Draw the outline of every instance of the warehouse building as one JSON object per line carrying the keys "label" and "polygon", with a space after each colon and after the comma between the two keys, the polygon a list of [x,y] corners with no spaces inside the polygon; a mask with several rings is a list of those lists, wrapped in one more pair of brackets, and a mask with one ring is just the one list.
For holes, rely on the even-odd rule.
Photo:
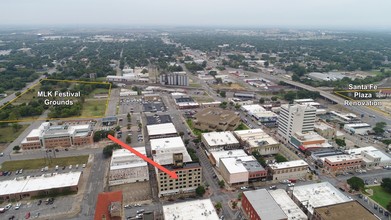
{"label": "warehouse building", "polygon": [[255,151],[259,152],[262,155],[266,155],[277,154],[279,151],[280,144],[273,138],[261,129],[252,129],[250,130],[245,130],[233,131],[234,135],[239,139],[240,144],[247,152],[251,153]]}
{"label": "warehouse building", "polygon": [[220,220],[217,213],[211,200],[209,199],[203,199],[201,200],[196,200],[176,203],[168,205],[163,205],[164,220],[178,220],[182,219],[185,220],[189,219],[206,220]]}
{"label": "warehouse building", "polygon": [[[142,159],[136,155],[125,149],[118,149],[113,151],[113,154],[111,160],[109,174],[109,185],[117,185],[145,181],[149,181],[149,175],[147,163]],[[145,147],[135,147],[134,149],[144,155],[146,156]]]}
{"label": "warehouse building", "polygon": [[198,129],[202,131],[233,131],[238,127],[240,123],[240,119],[239,115],[235,112],[218,108],[206,108],[199,111],[194,116],[193,124],[194,128]]}
{"label": "warehouse building", "polygon": [[228,150],[237,149],[241,146],[239,142],[231,132],[227,131],[225,132],[216,132],[202,133],[201,137],[201,141],[209,152],[213,151]]}

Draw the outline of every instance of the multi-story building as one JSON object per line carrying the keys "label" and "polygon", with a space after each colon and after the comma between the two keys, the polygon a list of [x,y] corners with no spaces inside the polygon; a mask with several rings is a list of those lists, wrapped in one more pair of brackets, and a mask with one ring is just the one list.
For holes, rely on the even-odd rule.
{"label": "multi-story building", "polygon": [[[125,149],[113,150],[113,154],[111,160],[109,175],[109,185],[117,185],[145,181],[149,181],[149,175],[147,163],[142,159],[136,155]],[[145,155],[145,147],[138,147],[134,149],[141,153]]]}
{"label": "multi-story building", "polygon": [[222,109],[218,108],[206,108],[199,111],[194,116],[194,120],[193,122],[194,128],[198,129],[202,131],[233,131],[239,126],[240,122],[240,118],[238,114],[232,111]]}
{"label": "multi-story building", "polygon": [[323,165],[328,171],[333,172],[342,172],[348,170],[354,170],[360,168],[362,163],[362,159],[360,156],[354,155],[336,155],[332,156],[324,157],[324,163]]}
{"label": "multi-story building", "polygon": [[239,139],[240,145],[244,147],[244,148],[247,152],[251,153],[255,151],[259,152],[262,155],[267,155],[276,154],[280,151],[279,150],[280,143],[278,142],[273,138],[261,129],[253,129],[249,130],[245,130],[233,131],[234,135]]}
{"label": "multi-story building", "polygon": [[210,151],[229,150],[233,149],[237,149],[241,146],[239,142],[231,132],[227,131],[224,132],[216,132],[202,133],[201,138],[201,140],[205,147]]}
{"label": "multi-story building", "polygon": [[331,125],[325,122],[321,121],[314,123],[314,130],[320,135],[325,138],[329,140],[335,137],[336,133],[336,129]]}
{"label": "multi-story building", "polygon": [[215,165],[216,167],[220,167],[219,166],[220,159],[225,158],[233,158],[245,156],[249,156],[248,155],[243,149],[236,149],[236,150],[218,151],[211,151],[209,157],[211,161],[212,165]]}
{"label": "multi-story building", "polygon": [[181,153],[183,156],[183,162],[187,163],[192,161],[182,140],[181,137],[172,137],[168,138],[164,138],[154,139],[150,140],[151,149],[153,158],[153,160],[157,162],[162,165],[167,165],[172,164],[174,163],[173,158],[173,154],[177,153]]}
{"label": "multi-story building", "polygon": [[305,151],[315,149],[328,148],[332,148],[332,145],[328,143],[328,141],[317,133],[312,131],[304,133],[299,132],[295,132],[291,137],[289,142],[296,148],[302,150],[300,151]]}
{"label": "multi-story building", "polygon": [[306,132],[313,131],[314,127],[315,120],[316,114],[316,107],[308,105],[302,105],[298,104],[290,105],[292,104],[287,104],[281,106],[279,118],[278,131],[279,135],[286,144],[294,133],[299,132],[305,133]]}
{"label": "multi-story building", "polygon": [[242,202],[241,207],[247,219],[254,220],[288,220],[288,217],[266,189],[258,189],[260,190],[248,191],[243,192]]}
{"label": "multi-story building", "polygon": [[266,109],[257,104],[253,104],[251,105],[245,105],[241,106],[241,109],[249,115],[259,122],[264,123],[274,123],[277,121],[278,117],[278,115],[273,112],[265,110]]}
{"label": "multi-story building", "polygon": [[274,180],[278,181],[290,179],[296,179],[305,178],[308,170],[308,164],[303,160],[294,160],[296,161],[291,161],[278,163],[270,164],[269,167],[270,174],[272,175],[273,179]]}
{"label": "multi-story building", "polygon": [[170,85],[185,86],[189,86],[189,82],[187,73],[183,71],[184,72],[180,72],[166,73],[160,75],[160,83],[163,85]]}
{"label": "multi-story building", "polygon": [[[312,216],[312,220],[337,220],[335,219],[352,220],[362,219],[369,220],[378,220],[378,218],[371,212],[357,201],[348,201],[350,202],[346,202],[337,204],[328,205],[320,207],[316,207]],[[351,211],[346,211],[348,210],[353,210]]]}
{"label": "multi-story building", "polygon": [[220,158],[220,163],[219,170],[222,176],[226,182],[230,185],[235,185],[244,184],[250,181],[261,180],[267,178],[267,170],[265,170],[253,156],[241,156],[243,157],[227,158]]}
{"label": "multi-story building", "polygon": [[93,133],[92,126],[89,124],[69,126],[70,125],[62,125],[52,126],[49,122],[45,122],[40,125],[40,127],[31,131],[21,143],[21,149],[26,150],[44,148],[66,147],[84,145],[93,143]]}

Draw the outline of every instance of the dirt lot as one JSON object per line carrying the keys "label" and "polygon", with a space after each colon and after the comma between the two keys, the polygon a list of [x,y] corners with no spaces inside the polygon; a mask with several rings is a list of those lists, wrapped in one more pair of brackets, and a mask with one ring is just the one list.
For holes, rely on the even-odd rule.
{"label": "dirt lot", "polygon": [[121,190],[123,193],[124,204],[132,204],[137,202],[151,200],[152,198],[150,183],[151,182],[137,182],[139,183],[134,183],[126,184],[115,186],[110,187],[110,191],[116,191]]}

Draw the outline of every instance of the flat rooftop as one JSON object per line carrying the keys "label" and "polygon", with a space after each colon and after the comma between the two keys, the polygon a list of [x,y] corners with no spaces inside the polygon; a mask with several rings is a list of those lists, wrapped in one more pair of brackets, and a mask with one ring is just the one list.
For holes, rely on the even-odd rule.
{"label": "flat rooftop", "polygon": [[149,136],[160,135],[174,134],[178,132],[177,131],[173,123],[165,123],[163,124],[159,124],[147,125],[147,129],[148,133]]}
{"label": "flat rooftop", "polygon": [[251,104],[253,105],[244,105],[240,107],[243,109],[243,110],[248,112],[252,114],[259,112],[263,112],[266,111],[261,105],[255,104]]}
{"label": "flat rooftop", "polygon": [[294,137],[301,141],[314,141],[321,140],[326,141],[326,139],[317,133],[315,132],[311,131],[306,133],[298,132],[294,133]]}
{"label": "flat rooftop", "polygon": [[258,215],[261,219],[270,220],[274,220],[285,219],[288,217],[287,216],[282,209],[273,198],[266,189],[258,189],[260,190],[248,191],[243,192],[243,193]]}
{"label": "flat rooftop", "polygon": [[[142,159],[136,155],[129,151],[125,149],[118,149],[113,151],[113,154],[111,160],[110,166],[110,170],[114,170],[130,168],[145,166],[147,166],[147,162],[146,162]],[[146,152],[145,147],[135,147],[134,149],[144,155],[146,155]]]}
{"label": "flat rooftop", "polygon": [[261,129],[249,129],[251,130],[246,130],[234,131],[234,134],[242,140],[245,141],[247,141],[250,147],[266,146],[269,145],[278,144],[278,142],[276,140]]}
{"label": "flat rooftop", "polygon": [[338,162],[346,161],[355,160],[361,159],[361,157],[357,155],[331,155],[333,156],[328,156],[323,158],[324,160],[328,159],[327,160],[333,163]]}
{"label": "flat rooftop", "polygon": [[148,116],[146,117],[147,123],[147,125],[161,124],[170,123],[172,122],[170,115],[155,115],[153,116]]}
{"label": "flat rooftop", "polygon": [[[358,220],[362,219],[369,220],[377,220],[379,219],[375,217],[373,213],[372,213],[358,202],[356,201],[351,201],[349,202],[348,202],[332,205],[316,208],[315,209],[317,213],[321,216],[322,220],[334,220],[338,219],[349,220]],[[353,211],[346,211],[348,210],[355,210]]]}
{"label": "flat rooftop", "polygon": [[219,151],[214,151],[210,152],[212,155],[216,162],[216,166],[219,167],[219,164],[220,158],[234,158],[244,156],[248,156],[246,152],[245,151],[241,149],[236,149],[238,150]]}
{"label": "flat rooftop", "polygon": [[210,199],[204,199],[202,200],[196,200],[176,203],[168,205],[164,205],[163,207],[164,219],[167,220],[220,220],[213,205]]}
{"label": "flat rooftop", "polygon": [[214,146],[218,146],[234,144],[239,144],[239,142],[231,132],[227,131],[223,132],[215,132],[203,133],[202,135],[207,143],[212,147]]}
{"label": "flat rooftop", "polygon": [[288,220],[308,220],[307,216],[289,196],[284,189],[277,189],[275,190],[270,190],[268,191],[270,194],[281,208],[288,217]]}
{"label": "flat rooftop", "polygon": [[25,193],[51,189],[69,187],[78,185],[79,180],[82,172],[70,172],[68,173],[56,174],[52,176],[50,173],[43,174],[42,176],[36,177],[25,177],[27,178],[20,177],[10,180],[1,181],[0,184],[1,191],[0,192],[0,196],[14,194]]}
{"label": "flat rooftop", "polygon": [[356,148],[345,151],[349,154],[359,155],[363,152],[369,154],[374,157],[378,157],[382,158],[379,160],[382,162],[390,161],[391,159],[388,155],[376,148],[372,146],[367,146],[369,147]]}
{"label": "flat rooftop", "polygon": [[299,186],[295,186],[293,192],[294,197],[302,204],[306,207],[311,214],[313,214],[314,208],[330,205],[342,203],[347,202],[352,200],[347,197],[341,191],[337,189],[328,182],[323,182],[321,183],[317,183]]}
{"label": "flat rooftop", "polygon": [[183,162],[190,162],[192,161],[182,140],[181,137],[169,137],[171,138],[167,138],[151,139],[150,141],[152,153],[154,160],[162,165],[172,164],[173,162],[173,154],[176,153],[182,153],[183,155]]}
{"label": "flat rooftop", "polygon": [[283,169],[296,167],[307,166],[309,165],[303,160],[293,160],[295,161],[290,161],[278,163],[270,164],[269,167],[273,169]]}
{"label": "flat rooftop", "polygon": [[315,122],[314,127],[315,129],[324,130],[328,129],[332,129],[334,128],[330,125],[323,122]]}
{"label": "flat rooftop", "polygon": [[361,128],[365,128],[363,127],[368,128],[369,128],[372,126],[366,123],[354,123],[352,124],[345,124],[344,126],[350,127],[353,128],[358,128],[356,127]]}

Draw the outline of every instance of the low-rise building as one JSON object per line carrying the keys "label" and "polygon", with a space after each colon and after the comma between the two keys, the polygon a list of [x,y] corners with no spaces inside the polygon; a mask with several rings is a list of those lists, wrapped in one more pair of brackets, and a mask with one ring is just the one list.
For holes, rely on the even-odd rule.
{"label": "low-rise building", "polygon": [[[145,181],[149,181],[149,175],[147,163],[142,159],[136,155],[125,149],[118,149],[113,151],[113,154],[111,160],[109,175],[109,185],[117,185]],[[146,155],[144,147],[136,147],[134,149],[144,155]]]}
{"label": "low-rise building", "polygon": [[287,216],[289,220],[308,220],[307,216],[290,197],[285,190],[281,189],[275,189],[277,190],[272,190],[268,191],[269,193]]}
{"label": "low-rise building", "polygon": [[260,190],[248,191],[243,192],[242,203],[241,207],[247,219],[254,220],[288,220],[288,217],[266,189],[258,189]]}
{"label": "low-rise building", "polygon": [[331,172],[341,172],[349,170],[354,170],[360,168],[362,163],[362,159],[360,156],[354,155],[334,155],[332,156],[324,157],[324,164],[323,164],[326,169]]}
{"label": "low-rise building", "polygon": [[301,132],[297,132],[292,135],[290,139],[290,143],[296,148],[302,150],[300,151],[305,151],[314,149],[318,149],[331,148],[332,146],[326,139],[315,132],[310,131],[310,132],[303,133]]}
{"label": "low-rise building", "polygon": [[178,136],[178,133],[173,123],[166,123],[162,124],[159,124],[147,125],[147,129],[148,135],[150,139],[165,138]]}
{"label": "low-rise building", "polygon": [[335,137],[336,133],[336,129],[331,125],[327,123],[322,121],[319,121],[314,124],[314,130],[320,135],[325,138],[329,140]]}
{"label": "low-rise building", "polygon": [[40,176],[30,177],[32,176],[22,177],[18,177],[14,179],[0,181],[0,188],[2,189],[0,192],[0,201],[15,200],[20,200],[25,198],[29,198],[35,196],[52,193],[59,193],[65,191],[78,191],[79,181],[82,174],[81,172],[71,172],[69,173],[53,174],[47,173]]}
{"label": "low-rise building", "polygon": [[198,129],[202,131],[233,131],[239,126],[240,122],[240,118],[238,114],[232,111],[222,109],[218,108],[206,108],[197,112],[194,116],[193,122],[194,128]]}
{"label": "low-rise building", "polygon": [[229,150],[234,149],[238,149],[240,146],[239,142],[231,132],[227,131],[223,132],[216,132],[202,133],[201,138],[201,140],[204,145],[208,151]]}
{"label": "low-rise building", "polygon": [[252,129],[250,130],[244,130],[234,131],[234,134],[238,139],[240,141],[240,145],[244,147],[244,148],[247,152],[251,153],[255,151],[259,152],[259,154],[264,155],[278,154],[279,150],[280,143],[278,142],[273,138],[261,129]]}
{"label": "low-rise building", "polygon": [[370,125],[366,123],[356,123],[352,124],[345,124],[344,126],[344,130],[351,134],[367,135],[369,131],[373,130],[372,129],[371,125]]}
{"label": "low-rise building", "polygon": [[290,179],[296,179],[305,178],[308,170],[308,164],[303,160],[296,160],[292,161],[285,162],[270,164],[269,166],[270,174],[272,175],[273,179],[274,180],[278,181]]}
{"label": "low-rise building", "polygon": [[164,220],[178,220],[182,219],[185,220],[189,219],[206,220],[219,220],[217,213],[210,199],[204,199],[200,200],[196,200],[176,203],[168,205],[163,205]]}
{"label": "low-rise building", "polygon": [[123,206],[123,195],[121,191],[116,191],[114,192],[103,192],[98,194],[95,211],[94,220],[103,220],[101,219],[110,220],[122,220],[124,215]]}
{"label": "low-rise building", "polygon": [[237,149],[235,150],[217,151],[211,151],[210,154],[210,158],[212,165],[215,165],[216,167],[220,167],[219,166],[220,159],[227,158],[235,158],[244,156],[248,156],[246,152],[242,149]]}
{"label": "low-rise building", "polygon": [[229,158],[220,158],[220,164],[219,169],[222,176],[226,182],[230,185],[235,185],[244,184],[249,181],[265,179],[267,175],[267,171],[263,168],[253,156],[241,156],[243,157]]}
{"label": "low-rise building", "polygon": [[200,107],[203,108],[216,108],[220,106],[221,102],[219,101],[215,101],[213,102],[205,102],[200,104]]}
{"label": "low-rise building", "polygon": [[176,106],[180,109],[187,109],[198,108],[200,105],[191,97],[187,95],[174,95],[173,93],[172,97],[173,96]]}
{"label": "low-rise building", "polygon": [[351,155],[355,155],[361,157],[362,159],[362,166],[365,168],[372,168],[380,166],[390,166],[391,164],[391,159],[387,154],[376,148],[372,146],[367,146],[369,147],[356,148],[348,150],[346,152]]}
{"label": "low-rise building", "polygon": [[316,208],[325,206],[347,202],[351,200],[339,190],[332,185],[328,182],[322,182],[320,183],[316,183],[298,186],[295,186],[292,192],[292,198],[295,203],[298,204],[307,215],[309,219],[312,219],[313,213]]}
{"label": "low-rise building", "polygon": [[40,127],[31,131],[21,143],[21,147],[23,150],[27,150],[43,148],[47,148],[66,147],[93,144],[93,132],[91,124],[77,125],[69,126],[71,125],[60,125],[52,126],[49,122],[45,122],[40,125]]}
{"label": "low-rise building", "polygon": [[275,113],[274,112],[265,110],[266,109],[257,104],[254,104],[250,105],[245,105],[241,106],[241,109],[252,117],[256,120],[262,123],[274,123],[277,121],[278,117],[279,116]]}
{"label": "low-rise building", "polygon": [[359,219],[372,220],[378,220],[378,218],[371,212],[357,201],[348,201],[350,202],[346,202],[337,204],[328,205],[320,207],[315,208],[314,211],[313,215],[312,220],[335,220],[339,219],[348,220],[355,220]]}
{"label": "low-rise building", "polygon": [[335,111],[331,111],[329,112],[332,118],[343,123],[354,123],[360,121],[360,119],[355,114],[351,113],[343,113]]}

